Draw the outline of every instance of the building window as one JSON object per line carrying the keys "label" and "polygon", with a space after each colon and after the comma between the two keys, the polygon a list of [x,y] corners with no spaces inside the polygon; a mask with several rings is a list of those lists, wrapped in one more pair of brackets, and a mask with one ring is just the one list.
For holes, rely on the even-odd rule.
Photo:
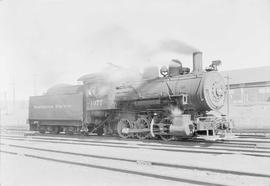
{"label": "building window", "polygon": [[260,87],[262,88],[256,87],[252,87],[254,88],[241,88],[230,90],[230,99],[232,104],[259,104],[263,103],[270,102],[270,87]]}

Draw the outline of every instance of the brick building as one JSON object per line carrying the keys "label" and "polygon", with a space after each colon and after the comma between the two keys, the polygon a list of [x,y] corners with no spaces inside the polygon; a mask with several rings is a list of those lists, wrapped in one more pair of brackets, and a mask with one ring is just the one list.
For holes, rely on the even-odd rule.
{"label": "brick building", "polygon": [[[231,118],[235,120],[235,126],[238,128],[270,128],[270,66],[261,67],[244,69],[234,70],[221,72],[225,78],[229,77],[230,91],[230,104],[229,111]],[[227,105],[222,109],[225,114],[227,111]]]}

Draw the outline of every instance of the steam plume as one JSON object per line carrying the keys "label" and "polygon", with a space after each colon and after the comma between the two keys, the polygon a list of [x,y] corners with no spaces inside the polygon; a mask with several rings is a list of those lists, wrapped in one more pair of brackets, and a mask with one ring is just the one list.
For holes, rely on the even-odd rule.
{"label": "steam plume", "polygon": [[169,39],[171,40],[162,40],[160,43],[160,50],[163,51],[173,52],[177,53],[186,54],[190,54],[196,51],[198,51],[198,49],[184,42],[177,40]]}
{"label": "steam plume", "polygon": [[181,116],[182,115],[182,111],[177,107],[171,107],[170,110],[171,112],[171,116],[174,117]]}

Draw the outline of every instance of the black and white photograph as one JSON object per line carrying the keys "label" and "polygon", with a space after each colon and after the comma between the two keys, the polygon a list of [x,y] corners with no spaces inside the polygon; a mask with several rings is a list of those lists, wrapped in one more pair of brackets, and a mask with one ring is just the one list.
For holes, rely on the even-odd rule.
{"label": "black and white photograph", "polygon": [[270,186],[270,0],[97,0],[0,0],[0,186],[194,186]]}

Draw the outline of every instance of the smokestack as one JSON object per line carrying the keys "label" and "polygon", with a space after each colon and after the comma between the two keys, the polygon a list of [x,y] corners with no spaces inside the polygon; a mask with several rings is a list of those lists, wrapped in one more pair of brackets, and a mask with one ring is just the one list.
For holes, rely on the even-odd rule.
{"label": "smokestack", "polygon": [[202,62],[202,52],[194,52],[193,55],[193,73],[198,73],[203,71]]}

